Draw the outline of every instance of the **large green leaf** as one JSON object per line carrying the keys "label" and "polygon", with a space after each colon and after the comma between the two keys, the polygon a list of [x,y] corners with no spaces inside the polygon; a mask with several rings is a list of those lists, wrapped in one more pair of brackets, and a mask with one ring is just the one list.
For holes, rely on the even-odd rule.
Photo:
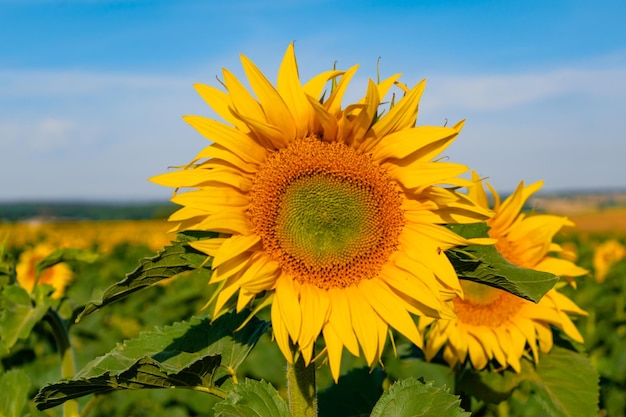
{"label": "large green leaf", "polygon": [[464,411],[460,406],[460,398],[449,393],[447,388],[443,387],[437,387],[430,383],[424,383],[412,377],[394,383],[383,395],[376,404],[371,414],[371,417],[469,417],[470,413]]}
{"label": "large green leaf", "polygon": [[10,370],[0,376],[0,407],[0,416],[5,417],[20,417],[24,414],[22,412],[28,400],[27,394],[31,384],[27,375],[22,370]]}
{"label": "large green leaf", "polygon": [[568,349],[554,346],[548,354],[542,354],[537,365],[527,359],[522,359],[522,369],[520,373],[509,370],[498,372],[484,370],[480,372],[466,371],[459,382],[458,389],[483,401],[490,403],[497,403],[507,399],[515,390],[523,385],[533,398],[541,404],[546,412],[541,415],[552,417],[591,417],[597,415],[599,394],[598,375],[588,358],[584,355]]}
{"label": "large green leaf", "polygon": [[[559,278],[553,274],[520,267],[509,262],[501,255],[493,245],[472,245],[466,247],[450,249],[446,253],[460,278],[477,282],[498,288],[537,303],[557,282]],[[465,225],[450,225],[449,228],[458,234],[466,238],[487,237],[488,226],[482,223]]]}
{"label": "large green leaf", "polygon": [[[156,256],[142,259],[138,267],[121,281],[108,288],[104,293],[100,301],[88,303],[78,317],[77,321],[105,306],[133,293],[152,286],[163,280],[207,265],[207,255],[200,253],[187,244],[201,238],[215,237],[215,234],[204,232],[187,232],[178,234],[178,240],[161,250]],[[208,275],[211,269],[206,269]]]}
{"label": "large green leaf", "polygon": [[6,354],[15,344],[20,339],[24,340],[28,338],[33,328],[44,316],[50,307],[52,302],[50,295],[53,291],[52,287],[48,285],[39,285],[35,288],[31,298],[27,291],[18,285],[11,284],[0,287],[0,354]]}
{"label": "large green leaf", "polygon": [[35,400],[39,409],[50,408],[71,399],[91,394],[104,393],[119,389],[163,388],[191,388],[203,390],[211,390],[222,384],[228,376],[235,374],[238,368],[260,337],[267,329],[270,324],[254,317],[240,331],[235,331],[243,322],[250,313],[245,311],[237,315],[232,313],[221,316],[212,323],[209,318],[194,317],[189,322],[182,322],[143,333],[139,337],[124,342],[107,354],[90,362],[71,379],[47,385],[40,390]]}
{"label": "large green leaf", "polygon": [[587,357],[576,352],[555,346],[548,355],[542,355],[536,368],[528,361],[522,370],[527,376],[526,380],[530,383],[536,398],[542,405],[549,417],[595,417],[598,413],[599,385],[599,377],[593,366]]}
{"label": "large green leaf", "polygon": [[227,398],[223,401],[216,404],[214,408],[216,417],[291,417],[287,404],[272,385],[267,382],[247,379],[242,383],[237,384],[230,390]]}

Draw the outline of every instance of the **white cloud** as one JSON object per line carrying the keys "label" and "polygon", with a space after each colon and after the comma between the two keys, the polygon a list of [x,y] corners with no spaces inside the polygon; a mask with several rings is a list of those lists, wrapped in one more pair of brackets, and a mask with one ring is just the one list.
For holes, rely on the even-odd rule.
{"label": "white cloud", "polygon": [[[0,151],[4,172],[24,172],[23,167],[32,167],[20,179],[19,188],[10,175],[0,176],[3,200],[22,198],[151,198],[167,199],[171,191],[147,182],[146,178],[165,171],[167,166],[187,163],[207,142],[180,119],[185,114],[214,115],[192,88],[194,82],[218,83],[213,78],[219,67],[207,66],[182,75],[143,76],[134,74],[76,71],[18,71],[0,70]],[[446,154],[456,161],[468,164],[490,178],[499,189],[513,189],[520,179],[546,179],[546,189],[625,185],[626,169],[621,161],[626,151],[626,140],[612,127],[626,111],[626,69],[565,69],[527,74],[496,74],[485,76],[430,76],[420,111],[420,124],[437,124],[449,116],[451,123],[467,116],[468,122],[459,139]],[[360,99],[366,86],[364,78],[356,78],[345,100]]]}
{"label": "white cloud", "polygon": [[428,88],[429,106],[436,108],[465,108],[486,111],[509,109],[518,106],[542,101],[547,99],[574,95],[599,98],[617,98],[626,101],[626,68],[608,69],[582,70],[565,68],[556,70],[526,74],[516,74],[504,75],[496,74],[485,76],[433,76],[428,79]]}
{"label": "white cloud", "polygon": [[78,70],[0,70],[0,101],[30,98],[37,99],[68,97],[85,95],[89,95],[123,89],[129,91],[156,89],[163,91],[178,87],[187,82],[187,78],[181,77],[153,76],[144,76],[133,74],[93,72]]}
{"label": "white cloud", "polygon": [[51,150],[60,149],[69,145],[72,138],[78,131],[75,121],[50,118],[44,118],[44,119],[33,121],[32,120],[27,123],[11,122],[6,122],[0,123],[0,144],[5,146],[9,145],[19,145],[29,151],[39,152],[43,152]]}

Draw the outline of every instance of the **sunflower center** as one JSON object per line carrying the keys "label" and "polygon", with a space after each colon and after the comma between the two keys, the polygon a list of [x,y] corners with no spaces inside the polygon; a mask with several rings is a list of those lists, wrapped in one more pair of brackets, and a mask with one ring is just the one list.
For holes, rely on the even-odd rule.
{"label": "sunflower center", "polygon": [[361,154],[344,144],[323,142],[314,137],[295,141],[288,147],[271,155],[255,177],[251,193],[249,215],[256,233],[261,237],[264,249],[272,258],[280,263],[282,269],[302,283],[311,283],[323,289],[342,288],[375,277],[397,245],[404,221],[399,190],[381,167],[373,162],[370,156]]}
{"label": "sunflower center", "polygon": [[513,319],[524,304],[525,300],[503,290],[465,280],[461,280],[461,284],[465,295],[465,299],[456,298],[453,300],[455,311],[459,321],[463,323],[478,326],[497,327]]}
{"label": "sunflower center", "polygon": [[351,183],[347,183],[331,175],[317,174],[298,179],[289,185],[285,191],[283,201],[276,220],[277,237],[280,244],[286,251],[310,264],[324,265],[328,267],[344,264],[357,255],[359,249],[375,245],[376,235],[370,229],[376,222],[376,205],[370,193]]}

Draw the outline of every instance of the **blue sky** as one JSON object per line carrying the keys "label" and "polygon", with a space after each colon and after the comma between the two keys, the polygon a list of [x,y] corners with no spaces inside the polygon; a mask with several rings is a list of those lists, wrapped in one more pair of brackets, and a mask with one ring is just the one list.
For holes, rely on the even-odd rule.
{"label": "blue sky", "polygon": [[361,64],[348,98],[359,99],[368,77],[376,77],[376,63],[379,58],[382,77],[401,72],[405,83],[413,85],[426,77],[427,87],[421,103],[418,124],[435,125],[466,119],[465,129],[445,153],[450,160],[470,165],[502,192],[513,190],[519,181],[545,180],[544,191],[626,188],[626,135],[622,126],[626,113],[626,4],[622,1],[350,1],[308,0],[298,1],[223,1],[0,0],[0,201],[35,200],[168,200],[171,190],[149,183],[147,178],[165,171],[169,166],[186,164],[207,142],[180,119],[185,114],[213,115],[191,87],[195,82],[216,85],[223,66],[241,76],[240,52],[252,59],[273,81],[286,46],[294,40],[303,81],[337,63],[339,69]]}

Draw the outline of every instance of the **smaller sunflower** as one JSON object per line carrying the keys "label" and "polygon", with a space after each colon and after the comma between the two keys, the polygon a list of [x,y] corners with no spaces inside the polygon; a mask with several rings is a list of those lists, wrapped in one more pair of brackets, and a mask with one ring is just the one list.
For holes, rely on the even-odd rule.
{"label": "smaller sunflower", "polygon": [[[553,343],[551,326],[557,327],[573,340],[583,343],[583,338],[567,314],[586,315],[583,311],[564,295],[552,289],[536,304],[507,292],[482,284],[469,281],[461,281],[464,297],[455,297],[452,303],[457,319],[436,319],[425,317],[420,318],[420,327],[423,331],[429,326],[424,350],[426,358],[430,361],[443,347],[443,358],[452,366],[465,362],[468,356],[475,370],[482,370],[494,358],[503,368],[509,366],[519,373],[521,369],[520,361],[528,345],[536,363],[538,359],[538,352],[549,352]],[[585,275],[587,271],[566,259],[554,257],[553,253],[564,252],[560,246],[552,242],[553,236],[564,226],[572,223],[564,217],[549,215],[528,215],[520,212],[528,198],[542,186],[541,181],[524,187],[523,181],[513,194],[503,201],[488,184],[494,199],[493,216],[486,222],[490,227],[489,236],[496,240],[495,246],[504,258],[516,265],[565,277]],[[477,175],[472,173],[475,184],[468,195],[485,209],[489,207],[487,195]]]}
{"label": "smaller sunflower", "polygon": [[24,250],[20,256],[16,267],[17,281],[23,288],[30,292],[34,289],[35,283],[40,284],[48,284],[54,287],[55,291],[52,295],[53,298],[60,298],[64,295],[67,285],[71,282],[73,275],[71,269],[64,263],[57,264],[44,270],[37,279],[36,269],[35,267],[36,263],[53,252],[56,249],[47,243],[40,243],[32,248]]}
{"label": "smaller sunflower", "polygon": [[594,276],[596,282],[600,283],[604,282],[609,271],[612,267],[615,264],[626,257],[626,248],[616,240],[612,239],[602,243],[594,249],[593,264],[595,273]]}

